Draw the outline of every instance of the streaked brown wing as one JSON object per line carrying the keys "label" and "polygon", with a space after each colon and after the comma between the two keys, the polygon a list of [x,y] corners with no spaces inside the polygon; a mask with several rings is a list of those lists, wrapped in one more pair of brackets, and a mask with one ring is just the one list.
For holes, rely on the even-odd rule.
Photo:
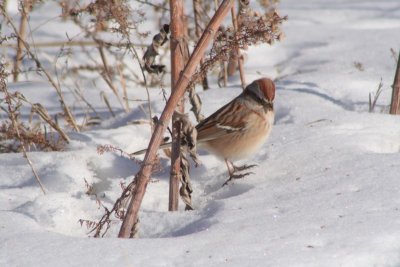
{"label": "streaked brown wing", "polygon": [[205,119],[196,126],[198,133],[197,140],[202,141],[211,140],[222,137],[225,135],[233,133],[242,130],[246,127],[246,123],[244,119],[249,113],[249,109],[244,107],[241,103],[236,100],[232,100],[231,102],[227,104]]}

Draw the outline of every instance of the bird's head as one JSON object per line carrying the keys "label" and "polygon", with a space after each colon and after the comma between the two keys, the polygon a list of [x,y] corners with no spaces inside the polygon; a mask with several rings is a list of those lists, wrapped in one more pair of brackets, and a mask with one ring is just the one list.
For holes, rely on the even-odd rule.
{"label": "bird's head", "polygon": [[250,92],[254,95],[260,100],[265,103],[272,104],[274,100],[275,96],[275,85],[273,81],[271,79],[267,78],[262,78],[252,82],[251,84],[246,87],[246,90]]}

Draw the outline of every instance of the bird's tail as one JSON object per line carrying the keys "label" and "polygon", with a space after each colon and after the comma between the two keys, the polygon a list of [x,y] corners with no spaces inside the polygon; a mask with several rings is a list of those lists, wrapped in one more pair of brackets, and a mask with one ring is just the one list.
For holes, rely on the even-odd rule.
{"label": "bird's tail", "polygon": [[[140,155],[146,153],[147,149],[144,149],[131,153],[131,155]],[[165,149],[171,147],[171,142],[169,142],[167,143],[161,144],[159,148],[160,149]]]}

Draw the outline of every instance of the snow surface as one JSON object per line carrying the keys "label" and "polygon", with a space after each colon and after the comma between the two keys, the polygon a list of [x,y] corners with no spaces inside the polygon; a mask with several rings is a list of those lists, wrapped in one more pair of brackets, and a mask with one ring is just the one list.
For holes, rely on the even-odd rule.
{"label": "snow surface", "polygon": [[[79,219],[98,220],[102,214],[95,201],[85,194],[84,179],[93,184],[104,204],[110,206],[121,193],[120,182],[129,183],[139,168],[136,164],[117,154],[98,155],[95,148],[100,144],[112,144],[131,152],[142,148],[147,144],[150,134],[148,125],[126,125],[129,120],[146,118],[141,109],[135,106],[130,114],[123,114],[114,100],[119,116],[104,121],[101,126],[82,133],[69,133],[73,141],[64,152],[33,152],[29,154],[48,192],[45,196],[40,191],[22,154],[0,154],[0,266],[400,266],[400,117],[387,115],[395,67],[389,48],[398,50],[400,46],[400,0],[338,0],[281,0],[280,13],[290,16],[283,29],[287,38],[271,47],[261,46],[250,49],[245,67],[248,81],[264,76],[275,78],[278,89],[276,99],[276,123],[270,138],[257,155],[239,163],[257,163],[253,175],[221,188],[227,177],[224,164],[205,152],[201,154],[202,165],[192,172],[195,211],[167,213],[168,183],[168,160],[162,159],[163,170],[152,177],[158,181],[149,185],[140,214],[140,239],[121,240],[116,237],[120,224],[114,224],[105,239],[87,238],[87,229],[78,223]],[[47,83],[37,79],[27,82],[9,83],[9,89],[22,91],[28,98],[40,103],[56,113],[59,107],[54,91]],[[218,89],[214,82],[212,90],[201,92],[204,113],[208,115],[241,92],[238,78],[231,80],[229,89]],[[58,27],[58,31],[46,35],[43,27],[34,34],[35,40],[64,39],[68,27],[59,21],[42,26],[50,29]],[[368,113],[368,94],[376,90],[381,78],[385,86],[374,113]],[[152,89],[153,111],[159,114],[164,106],[160,89]],[[41,7],[47,11],[32,18],[32,24],[53,17],[60,11],[45,5]],[[107,111],[98,95],[88,88],[86,92],[98,110]],[[144,90],[130,91],[131,98],[145,96]],[[363,71],[354,67],[357,62],[362,63]]]}

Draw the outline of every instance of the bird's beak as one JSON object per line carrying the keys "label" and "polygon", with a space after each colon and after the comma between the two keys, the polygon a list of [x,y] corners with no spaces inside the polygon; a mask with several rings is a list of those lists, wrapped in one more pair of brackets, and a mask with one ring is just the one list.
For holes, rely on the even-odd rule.
{"label": "bird's beak", "polygon": [[268,100],[264,99],[263,102],[264,100],[265,105],[270,107],[273,108],[273,101],[272,100]]}

